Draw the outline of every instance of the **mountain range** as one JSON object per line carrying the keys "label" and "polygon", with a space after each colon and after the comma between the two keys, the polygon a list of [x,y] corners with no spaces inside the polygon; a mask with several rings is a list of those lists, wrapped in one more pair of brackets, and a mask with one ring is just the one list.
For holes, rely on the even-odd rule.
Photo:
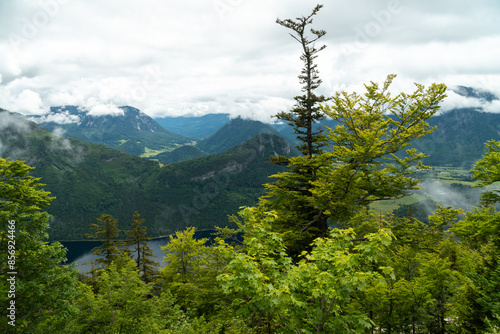
{"label": "mountain range", "polygon": [[61,133],[68,137],[87,142],[105,145],[138,156],[151,156],[162,152],[169,151],[183,145],[197,141],[193,138],[170,132],[160,125],[153,119],[138,109],[128,106],[123,106],[119,108],[122,114],[94,115],[76,106],[63,106],[61,107],[52,107],[47,115],[39,116],[32,116],[30,119],[39,124],[49,131]]}
{"label": "mountain range", "polygon": [[142,158],[102,145],[84,142],[56,135],[21,116],[2,110],[0,114],[0,157],[23,160],[36,168],[31,172],[34,176],[41,177],[46,189],[56,198],[48,208],[48,212],[53,215],[49,236],[55,240],[83,240],[91,225],[101,214],[106,213],[118,218],[122,229],[128,228],[134,211],[138,211],[147,222],[148,233],[151,237],[166,235],[189,226],[195,226],[201,230],[229,224],[227,216],[238,211],[241,206],[253,205],[264,192],[262,184],[269,181],[268,177],[285,168],[269,163],[269,156],[294,154],[293,148],[282,137],[272,134],[260,134],[224,152],[162,167],[158,162]]}
{"label": "mountain range", "polygon": [[[113,115],[92,115],[87,111],[75,106],[64,106],[62,107],[52,107],[49,113],[43,116],[32,116],[31,119],[49,131],[82,141],[105,145],[135,155],[156,160],[162,163],[167,164],[188,160],[211,154],[221,153],[232,147],[238,145],[260,133],[271,133],[279,136],[279,132],[267,124],[261,122],[239,118],[229,119],[228,114],[216,115],[207,115],[197,118],[185,118],[180,122],[170,121],[178,126],[183,125],[185,129],[198,129],[204,138],[186,136],[168,131],[155,120],[135,108],[128,106],[119,107],[123,114]],[[161,119],[165,125],[166,119]]]}
{"label": "mountain range", "polygon": [[196,116],[165,117],[159,118],[154,118],[160,125],[169,131],[190,137],[196,137],[202,139],[213,134],[232,119],[229,114],[206,114],[206,115],[196,117]]}
{"label": "mountain range", "polygon": [[[123,106],[119,115],[97,116],[75,106],[53,107],[48,115],[29,118],[39,123],[34,123],[23,116],[0,109],[0,156],[23,160],[37,168],[31,173],[40,178],[56,198],[48,210],[53,216],[50,235],[53,240],[84,239],[91,223],[103,213],[109,213],[120,220],[122,228],[127,228],[134,211],[141,213],[146,220],[150,236],[165,235],[188,226],[211,228],[228,224],[227,215],[237,212],[239,207],[254,204],[264,192],[262,184],[268,182],[269,176],[286,168],[268,163],[271,155],[296,155],[293,148],[295,139],[289,126],[282,124],[269,124],[240,118],[230,119],[227,114],[183,118],[176,124],[190,130],[181,135],[166,130],[155,120],[133,107]],[[457,166],[467,169],[484,154],[484,143],[488,140],[500,140],[500,114],[482,112],[481,108],[465,108],[450,111],[430,118],[429,123],[437,128],[433,133],[412,144],[428,155],[424,163],[434,166]],[[459,86],[458,93],[469,98],[490,102],[497,99],[494,95]],[[335,127],[335,121],[325,120],[317,126]],[[185,134],[197,134],[197,128],[203,136],[186,136]]]}

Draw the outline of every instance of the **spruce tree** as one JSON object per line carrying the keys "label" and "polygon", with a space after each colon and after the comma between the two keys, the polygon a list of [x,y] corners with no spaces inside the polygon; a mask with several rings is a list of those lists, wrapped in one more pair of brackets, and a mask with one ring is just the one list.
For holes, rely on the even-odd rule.
{"label": "spruce tree", "polygon": [[[281,178],[273,184],[267,186],[271,190],[268,198],[261,201],[272,208],[283,206],[280,197],[285,194],[286,207],[292,208],[282,218],[283,225],[275,225],[275,231],[286,232],[285,238],[288,244],[310,244],[316,236],[327,236],[327,217],[310,205],[311,185],[317,178],[317,171],[318,165],[314,163],[314,155],[321,154],[322,148],[326,143],[326,137],[316,123],[326,118],[318,103],[328,101],[323,95],[316,95],[315,90],[321,85],[321,80],[318,75],[317,65],[314,61],[318,55],[326,46],[315,48],[315,42],[327,33],[323,30],[309,29],[313,37],[308,36],[307,26],[311,25],[314,17],[324,5],[317,5],[309,15],[294,19],[276,20],[277,24],[292,30],[291,36],[301,45],[302,53],[300,57],[304,65],[298,78],[301,85],[303,94],[295,97],[296,104],[293,109],[288,112],[281,112],[274,116],[293,127],[300,143],[297,147],[304,158],[299,165],[290,163],[290,159],[282,156],[276,158],[272,156],[271,161],[277,164],[290,166],[290,170],[285,178]],[[294,256],[300,253],[302,249],[302,245],[298,249],[290,248],[289,253]],[[297,231],[297,226],[301,226]]]}
{"label": "spruce tree", "polygon": [[95,271],[101,269],[107,269],[112,262],[118,257],[120,253],[119,246],[123,245],[123,243],[115,241],[119,236],[120,232],[118,225],[118,219],[114,219],[110,214],[102,214],[100,218],[97,218],[97,223],[92,224],[91,228],[95,232],[92,234],[87,234],[88,238],[102,241],[102,244],[92,249],[93,254],[101,257],[91,262],[94,265],[98,265],[98,268],[93,268],[91,272],[94,274]]}
{"label": "spruce tree", "polygon": [[290,19],[281,20],[277,18],[277,23],[293,31],[290,35],[301,45],[302,51],[300,58],[304,64],[301,73],[298,77],[304,94],[295,97],[296,104],[293,109],[288,112],[280,112],[274,117],[286,122],[294,128],[294,132],[301,143],[297,147],[304,156],[311,156],[320,152],[326,141],[321,129],[314,125],[319,121],[325,118],[318,104],[328,100],[322,95],[316,95],[315,90],[319,87],[322,82],[318,75],[317,64],[314,63],[318,53],[324,49],[326,45],[316,48],[314,43],[327,33],[323,30],[317,30],[311,27],[310,31],[313,36],[311,39],[307,35],[306,27],[313,23],[313,18],[324,5],[317,5],[309,16],[301,17],[294,20]]}
{"label": "spruce tree", "polygon": [[70,304],[77,294],[76,288],[77,284],[76,272],[70,267],[61,264],[66,261],[66,249],[58,242],[48,242],[49,221],[51,217],[45,210],[53,199],[48,192],[43,190],[43,184],[39,183],[40,179],[29,175],[33,168],[20,161],[0,158],[0,275],[2,279],[0,285],[0,316],[0,333],[52,333],[58,331],[58,325],[67,315],[71,308]]}
{"label": "spruce tree", "polygon": [[145,219],[141,219],[140,214],[136,211],[133,216],[132,223],[132,230],[125,231],[128,237],[126,244],[128,246],[133,246],[132,254],[136,261],[137,268],[142,274],[141,279],[147,283],[152,282],[156,275],[158,263],[150,258],[154,256],[153,251],[149,246],[147,242],[151,239],[146,236],[146,226],[141,225],[145,222]]}

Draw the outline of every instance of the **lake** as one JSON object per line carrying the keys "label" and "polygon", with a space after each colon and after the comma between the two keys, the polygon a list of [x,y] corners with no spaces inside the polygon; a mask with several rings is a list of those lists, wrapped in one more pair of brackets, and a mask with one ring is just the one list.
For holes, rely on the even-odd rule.
{"label": "lake", "polygon": [[[91,265],[86,263],[95,260],[98,256],[93,255],[91,250],[103,243],[100,241],[62,241],[61,244],[68,249],[67,254],[67,260],[66,264],[70,264],[77,263],[75,269],[85,273],[91,269]],[[168,236],[151,240],[148,243],[155,256],[153,260],[159,263],[161,268],[164,266],[163,259],[164,254],[161,248],[169,242],[170,238]],[[204,231],[197,231],[194,236],[196,239],[207,238],[212,238],[211,234],[215,230],[208,230]]]}

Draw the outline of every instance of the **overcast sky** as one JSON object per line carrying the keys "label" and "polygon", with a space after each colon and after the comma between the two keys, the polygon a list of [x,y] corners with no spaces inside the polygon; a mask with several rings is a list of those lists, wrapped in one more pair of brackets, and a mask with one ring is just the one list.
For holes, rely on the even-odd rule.
{"label": "overcast sky", "polygon": [[[45,114],[50,106],[71,105],[83,106],[95,113],[113,113],[117,106],[131,105],[154,117],[222,113],[245,116],[265,121],[272,115],[293,106],[293,97],[301,92],[297,77],[301,70],[300,45],[288,35],[288,30],[275,23],[276,19],[293,18],[309,14],[318,1],[299,0],[42,0],[0,0],[0,107],[25,114]],[[317,59],[323,83],[319,92],[328,96],[339,90],[358,91],[369,81],[383,82],[387,74],[398,74],[393,87],[395,91],[412,91],[414,81],[427,85],[434,82],[445,83],[451,88],[456,85],[470,86],[500,94],[500,0],[329,0],[314,19],[313,28],[326,30],[327,34],[317,43],[328,45]],[[446,109],[477,103],[460,97],[451,91],[442,108]],[[500,103],[484,105],[486,111],[500,112]]]}

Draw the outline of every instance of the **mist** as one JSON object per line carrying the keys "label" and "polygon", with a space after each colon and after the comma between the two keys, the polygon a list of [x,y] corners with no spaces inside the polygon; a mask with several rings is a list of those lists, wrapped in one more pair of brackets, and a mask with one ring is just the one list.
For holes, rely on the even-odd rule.
{"label": "mist", "polygon": [[484,190],[484,189],[457,182],[446,183],[438,180],[423,180],[420,184],[421,189],[415,192],[424,196],[427,201],[418,202],[418,205],[422,205],[427,215],[432,215],[438,207],[434,205],[434,202],[442,206],[447,206],[468,211],[480,204],[480,195]]}

